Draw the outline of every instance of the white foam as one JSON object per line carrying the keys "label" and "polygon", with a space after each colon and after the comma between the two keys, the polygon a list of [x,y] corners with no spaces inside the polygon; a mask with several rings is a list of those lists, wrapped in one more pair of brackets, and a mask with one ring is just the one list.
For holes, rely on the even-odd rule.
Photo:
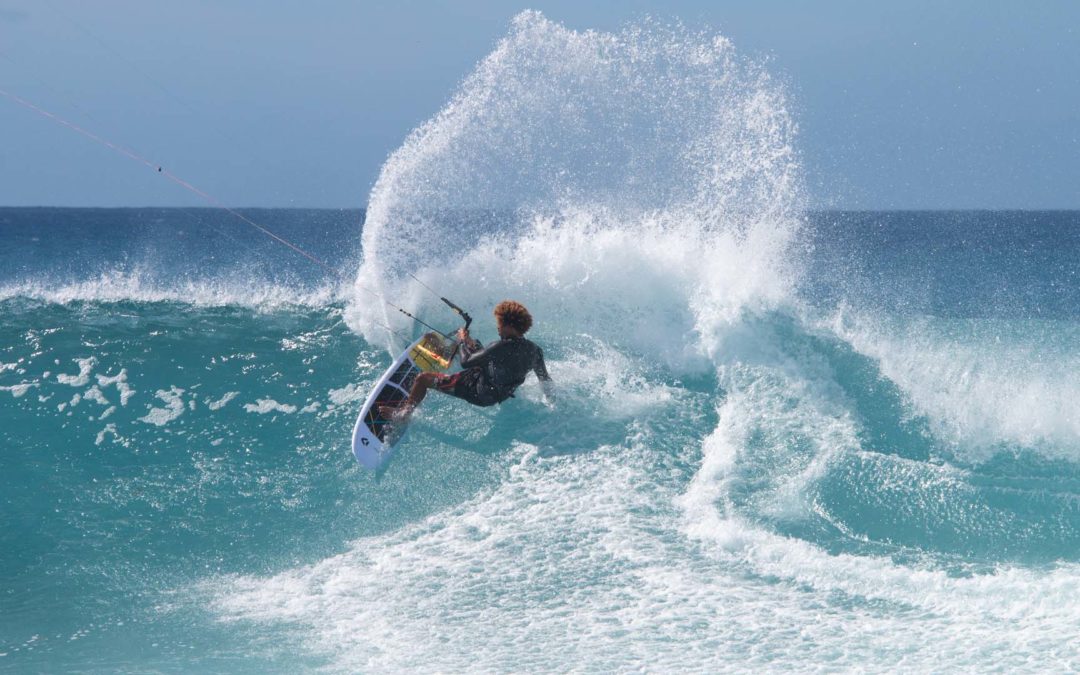
{"label": "white foam", "polygon": [[[575,397],[574,405],[586,406],[604,416],[625,417],[647,414],[657,408],[672,404],[676,397],[676,390],[668,386],[651,382],[645,371],[645,366],[599,340],[589,339],[581,351],[573,350],[565,359],[547,364],[549,372],[557,383],[561,398],[573,393]],[[531,386],[525,386],[522,397],[528,397],[532,390]]]}
{"label": "white foam", "polygon": [[169,390],[156,390],[155,396],[166,404],[164,408],[150,407],[148,414],[137,419],[143,422],[159,426],[163,426],[180,417],[186,411],[182,396],[185,390],[172,385]]}
{"label": "white foam", "polygon": [[12,394],[13,398],[20,398],[26,394],[31,388],[36,388],[40,386],[38,382],[29,382],[6,386],[0,386],[0,391],[8,391]]}
{"label": "white foam", "polygon": [[84,399],[93,401],[101,405],[108,406],[109,402],[97,385],[91,387],[82,395]]}
{"label": "white foam", "polygon": [[[106,425],[103,429],[99,431],[95,439],[95,446],[100,446],[104,441],[108,434],[112,434],[115,441],[119,437],[115,423],[111,423]],[[103,415],[101,419],[104,419],[105,415]]]}
{"label": "white foam", "polygon": [[237,391],[230,391],[225,394],[218,400],[208,402],[207,406],[210,410],[215,411],[221,409],[237,396],[241,393]]}
{"label": "white foam", "polygon": [[96,357],[87,357],[89,358],[75,360],[79,368],[79,373],[75,375],[60,374],[56,376],[59,383],[68,385],[74,387],[82,387],[88,384],[90,374],[97,362]]}
{"label": "white foam", "polygon": [[[303,624],[317,616],[327,622],[310,637],[336,655],[339,667],[381,670],[403,668],[428,658],[427,667],[437,670],[466,666],[473,657],[472,669],[489,669],[514,657],[507,649],[523,647],[511,637],[502,642],[503,651],[476,649],[511,626],[519,627],[540,616],[527,612],[527,598],[542,589],[529,590],[531,574],[554,575],[564,562],[567,569],[601,562],[591,548],[568,545],[575,539],[616,547],[623,545],[607,534],[606,525],[623,517],[617,502],[595,509],[588,494],[575,488],[590,477],[630,496],[629,471],[601,472],[566,461],[559,476],[536,475],[536,449],[521,447],[517,453],[522,462],[511,471],[510,480],[491,495],[397,533],[358,542],[349,553],[269,579],[240,578],[224,580],[216,605],[229,618],[297,621]],[[492,592],[509,591],[506,604],[470,604],[470,593],[478,583],[492,583]],[[542,540],[552,544],[550,522],[559,522],[577,536],[560,546],[546,547],[544,541],[529,542],[520,535],[532,528]],[[519,655],[518,668],[526,667],[548,648],[539,644]],[[431,629],[457,643],[447,650],[442,639],[418,639],[421,632]],[[454,597],[465,602],[454,610]]]}
{"label": "white foam", "polygon": [[363,399],[367,394],[367,387],[362,383],[353,383],[339,389],[332,389],[328,392],[328,396],[334,405],[346,405]]}
{"label": "white foam", "polygon": [[258,414],[266,414],[272,412],[279,412],[289,414],[296,412],[297,408],[293,405],[279,403],[272,399],[267,398],[263,399],[258,399],[256,403],[252,404],[244,404],[245,411]]}
{"label": "white foam", "polygon": [[127,384],[127,370],[122,368],[116,376],[106,376],[98,373],[96,377],[99,387],[105,388],[109,386],[115,386],[120,396],[120,405],[126,407],[128,400],[137,392]]}

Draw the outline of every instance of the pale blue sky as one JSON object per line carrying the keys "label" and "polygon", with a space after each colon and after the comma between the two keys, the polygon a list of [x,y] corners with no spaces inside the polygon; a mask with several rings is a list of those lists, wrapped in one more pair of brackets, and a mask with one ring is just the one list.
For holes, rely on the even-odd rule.
{"label": "pale blue sky", "polygon": [[[479,0],[381,2],[226,0],[0,0],[0,86],[118,143],[127,145],[233,206],[363,207],[384,159],[416,125],[435,114],[478,60],[489,52],[519,10],[531,7],[572,28],[610,30],[647,15],[714,29],[730,38],[743,53],[770,60],[770,70],[790,85],[805,171],[814,206],[849,208],[1080,208],[1080,2],[931,2],[630,0],[530,2]],[[139,165],[0,97],[0,205],[197,205],[200,200]]]}

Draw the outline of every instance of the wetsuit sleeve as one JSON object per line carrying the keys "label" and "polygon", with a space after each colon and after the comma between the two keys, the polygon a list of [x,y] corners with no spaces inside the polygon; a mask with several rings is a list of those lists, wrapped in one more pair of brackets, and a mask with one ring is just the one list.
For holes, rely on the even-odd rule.
{"label": "wetsuit sleeve", "polygon": [[539,380],[544,397],[549,405],[553,405],[555,401],[555,390],[553,382],[547,370],[543,355],[542,349],[537,346],[535,360],[533,370]]}
{"label": "wetsuit sleeve", "polygon": [[546,368],[542,349],[537,346],[533,370],[540,381],[551,381],[551,378]]}

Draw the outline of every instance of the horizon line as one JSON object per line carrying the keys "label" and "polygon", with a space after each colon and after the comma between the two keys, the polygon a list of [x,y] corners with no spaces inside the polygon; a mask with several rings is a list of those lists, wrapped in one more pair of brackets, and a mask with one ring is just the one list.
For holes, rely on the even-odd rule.
{"label": "horizon line", "polygon": [[[1080,206],[1071,207],[969,207],[815,207],[804,209],[803,213],[844,212],[858,213],[905,212],[1069,212],[1080,211]],[[108,206],[62,205],[36,204],[38,205],[0,205],[0,209],[57,209],[80,210],[135,210],[164,209],[222,211],[222,206],[202,205],[193,206],[177,205],[112,205]],[[283,210],[348,211],[367,211],[367,206],[257,206],[230,206],[229,209],[244,210]],[[447,210],[514,211],[512,208],[501,209],[490,207],[478,208],[472,209],[449,209]]]}

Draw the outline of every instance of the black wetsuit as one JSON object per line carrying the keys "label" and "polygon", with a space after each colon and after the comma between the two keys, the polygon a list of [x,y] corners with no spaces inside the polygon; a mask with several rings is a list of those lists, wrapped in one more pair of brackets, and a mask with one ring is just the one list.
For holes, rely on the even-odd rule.
{"label": "black wetsuit", "polygon": [[541,348],[524,337],[512,337],[498,340],[482,348],[478,342],[461,344],[460,363],[464,370],[436,384],[439,389],[478,406],[490,406],[501,402],[512,396],[517,387],[523,383],[531,370],[541,381],[550,381]]}

